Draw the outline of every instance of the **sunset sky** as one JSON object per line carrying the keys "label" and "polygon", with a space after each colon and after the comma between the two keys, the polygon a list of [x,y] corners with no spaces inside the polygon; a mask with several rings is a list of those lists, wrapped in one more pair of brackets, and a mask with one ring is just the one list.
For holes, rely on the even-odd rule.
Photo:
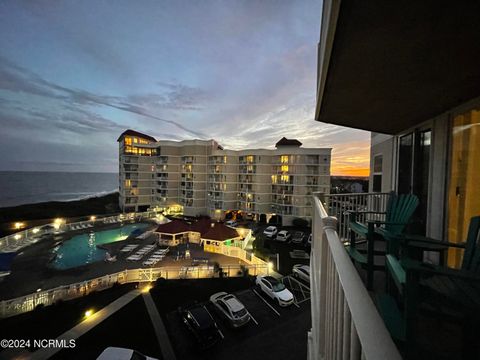
{"label": "sunset sky", "polygon": [[320,28],[321,1],[87,1],[76,2],[58,1],[27,2],[10,0],[0,2],[0,153],[0,170],[20,170],[116,172],[118,168],[118,135],[128,128],[147,133],[159,139],[179,140],[197,138],[218,140],[226,149],[271,148],[282,137],[297,138],[307,147],[333,147],[332,175],[368,175],[369,161],[369,133],[316,122],[314,120],[317,50]]}

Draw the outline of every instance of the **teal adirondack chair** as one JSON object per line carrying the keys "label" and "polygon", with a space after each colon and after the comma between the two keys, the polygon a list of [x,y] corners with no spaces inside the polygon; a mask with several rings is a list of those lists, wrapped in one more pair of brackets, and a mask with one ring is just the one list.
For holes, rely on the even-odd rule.
{"label": "teal adirondack chair", "polygon": [[[458,248],[464,248],[464,253],[461,268],[457,270],[441,266],[426,264],[406,257],[408,243],[403,243],[400,257],[392,253],[386,254],[387,273],[395,285],[402,300],[403,306],[403,314],[399,309],[397,303],[392,294],[382,294],[377,297],[377,305],[388,329],[395,340],[406,343],[406,349],[413,353],[415,349],[415,323],[418,316],[418,311],[420,299],[438,307],[449,306],[459,309],[461,313],[466,314],[465,319],[469,321],[477,322],[480,308],[480,216],[471,218],[466,243],[454,243],[434,241],[425,239],[415,241],[435,245],[441,244],[447,247]],[[470,345],[477,344],[476,338],[466,342],[466,352],[463,358],[472,358],[479,355],[480,349],[472,350]],[[471,351],[476,352],[472,356]],[[397,239],[401,241],[401,236]]]}
{"label": "teal adirondack chair", "polygon": [[[412,194],[407,194],[397,195],[392,192],[388,201],[386,212],[365,211],[361,212],[351,212],[349,221],[350,233],[350,244],[345,248],[352,260],[359,263],[367,272],[367,289],[372,290],[373,284],[374,270],[385,270],[385,264],[374,264],[375,255],[384,255],[386,251],[381,251],[375,250],[375,241],[380,240],[387,240],[386,248],[396,246],[394,241],[388,241],[394,239],[402,233],[409,222],[417,207],[419,202],[418,197]],[[367,220],[366,224],[362,223],[357,220],[360,213],[369,215],[374,214],[384,214],[385,221],[373,220]],[[366,250],[357,248],[357,235],[363,236],[366,240],[367,246]],[[393,248],[388,251],[396,251]]]}

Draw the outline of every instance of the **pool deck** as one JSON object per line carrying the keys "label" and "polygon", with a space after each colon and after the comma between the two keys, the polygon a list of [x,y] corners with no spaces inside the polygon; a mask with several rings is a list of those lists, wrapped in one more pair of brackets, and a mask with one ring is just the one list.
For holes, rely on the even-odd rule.
{"label": "pool deck", "polygon": [[[104,261],[97,262],[70,269],[60,270],[52,268],[49,263],[52,257],[52,249],[61,241],[67,241],[74,236],[85,232],[106,230],[118,228],[120,224],[107,225],[99,224],[93,228],[65,233],[61,235],[50,236],[21,250],[12,263],[11,274],[0,282],[0,300],[6,300],[11,299],[32,293],[39,289],[45,290],[82,281],[125,270],[143,267],[142,262],[148,258],[148,254],[140,261],[127,261],[126,258],[131,254],[118,252],[122,247],[128,244],[139,244],[139,248],[143,245],[152,244],[155,240],[151,237],[142,240],[131,236],[125,240],[101,246],[108,250],[112,256],[117,255],[117,261],[108,263]],[[210,262],[217,262],[223,266],[245,264],[238,259],[218,254],[204,252],[199,245],[190,244],[191,258],[196,257],[208,258]],[[158,263],[155,267],[173,267],[190,266],[193,260],[176,260],[170,253],[164,260]],[[146,231],[154,229],[157,225],[153,223]]]}

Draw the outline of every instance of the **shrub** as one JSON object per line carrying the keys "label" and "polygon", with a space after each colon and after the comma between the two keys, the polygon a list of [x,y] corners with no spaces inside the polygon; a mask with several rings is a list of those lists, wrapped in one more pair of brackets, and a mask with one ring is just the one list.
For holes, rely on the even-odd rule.
{"label": "shrub", "polygon": [[166,285],[167,280],[165,278],[161,277],[159,278],[155,281],[155,285],[153,286],[156,288],[160,288]]}
{"label": "shrub", "polygon": [[264,248],[264,241],[263,237],[257,237],[252,243],[253,250],[254,249],[260,249]]}

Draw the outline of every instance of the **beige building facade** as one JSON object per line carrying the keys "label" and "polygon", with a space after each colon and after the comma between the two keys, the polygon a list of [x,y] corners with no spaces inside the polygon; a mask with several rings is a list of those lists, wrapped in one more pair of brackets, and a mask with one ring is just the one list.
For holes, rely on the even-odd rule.
{"label": "beige building facade", "polygon": [[303,148],[299,141],[282,138],[277,144],[275,149],[253,149],[237,151],[224,149],[214,140],[158,141],[152,137],[128,129],[119,138],[119,174],[120,208],[125,212],[140,211],[155,207],[169,213],[181,213],[188,216],[208,215],[214,218],[223,219],[229,213],[238,213],[256,220],[267,220],[274,215],[278,215],[284,225],[290,225],[294,218],[303,218],[310,221],[312,214],[312,193],[318,191],[330,193],[330,172],[331,148]]}

